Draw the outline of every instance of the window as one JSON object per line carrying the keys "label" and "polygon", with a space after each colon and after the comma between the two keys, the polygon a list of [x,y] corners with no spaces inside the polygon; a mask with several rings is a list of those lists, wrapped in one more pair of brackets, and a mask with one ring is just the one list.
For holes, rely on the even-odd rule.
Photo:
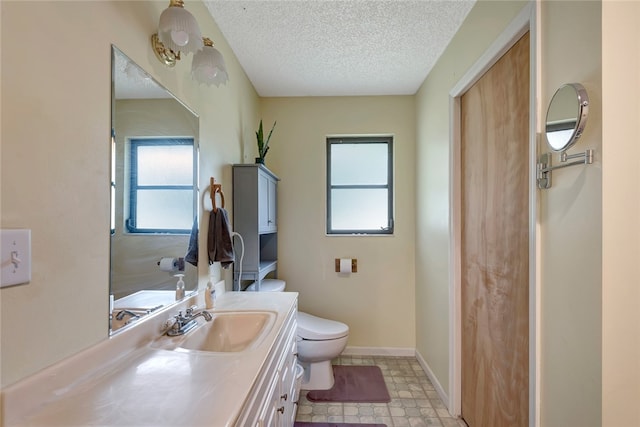
{"label": "window", "polygon": [[[196,178],[195,174],[197,157],[195,153],[193,139],[183,138],[179,139],[164,138],[160,139],[130,139],[130,209],[127,230],[132,233],[163,233],[190,234],[194,220],[197,201]],[[184,208],[189,205],[191,209]]]}
{"label": "window", "polygon": [[393,234],[394,225],[393,216],[393,137],[333,137],[327,139],[327,234],[335,235],[354,234]]}

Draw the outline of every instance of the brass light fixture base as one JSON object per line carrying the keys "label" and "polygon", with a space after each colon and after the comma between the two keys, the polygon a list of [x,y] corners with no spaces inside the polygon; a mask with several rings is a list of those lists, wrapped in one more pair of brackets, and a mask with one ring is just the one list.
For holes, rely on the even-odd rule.
{"label": "brass light fixture base", "polygon": [[168,67],[174,67],[177,61],[180,60],[180,52],[174,52],[173,50],[166,48],[160,40],[157,33],[156,33],[151,36],[151,40],[152,48],[155,54],[159,61]]}

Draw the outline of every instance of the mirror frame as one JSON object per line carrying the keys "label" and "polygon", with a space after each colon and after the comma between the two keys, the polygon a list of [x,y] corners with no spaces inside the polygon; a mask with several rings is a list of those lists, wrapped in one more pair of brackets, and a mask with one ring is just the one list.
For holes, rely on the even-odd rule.
{"label": "mirror frame", "polygon": [[[562,152],[567,150],[575,144],[582,134],[586,125],[586,121],[589,109],[589,99],[585,88],[580,83],[569,83],[561,86],[555,93],[550,102],[545,119],[545,136],[547,143],[552,150],[558,152]],[[551,124],[549,117],[552,107],[560,102],[560,97],[567,88],[572,88],[575,95],[577,106],[577,114],[575,118],[575,124],[572,133],[563,144],[552,144],[549,135],[550,133],[549,128]]]}

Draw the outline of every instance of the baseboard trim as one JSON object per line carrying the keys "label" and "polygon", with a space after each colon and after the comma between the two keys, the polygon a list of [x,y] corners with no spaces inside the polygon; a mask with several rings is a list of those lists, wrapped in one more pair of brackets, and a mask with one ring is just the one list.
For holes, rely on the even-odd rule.
{"label": "baseboard trim", "polygon": [[425,372],[435,389],[442,401],[450,412],[449,407],[449,398],[447,394],[426,361],[422,356],[416,348],[415,352],[415,356],[422,368]]}
{"label": "baseboard trim", "polygon": [[390,348],[382,347],[361,347],[347,346],[341,355],[375,356],[395,356],[412,357],[416,355],[416,350],[413,348],[398,348],[394,347]]}

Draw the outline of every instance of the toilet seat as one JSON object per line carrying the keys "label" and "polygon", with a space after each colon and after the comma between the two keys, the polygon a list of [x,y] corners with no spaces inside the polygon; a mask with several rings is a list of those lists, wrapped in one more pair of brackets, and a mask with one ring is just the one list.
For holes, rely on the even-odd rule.
{"label": "toilet seat", "polygon": [[313,340],[317,341],[339,339],[347,336],[349,332],[349,327],[343,323],[314,316],[303,312],[298,312],[297,321],[298,321],[297,330],[298,337],[307,340]]}

